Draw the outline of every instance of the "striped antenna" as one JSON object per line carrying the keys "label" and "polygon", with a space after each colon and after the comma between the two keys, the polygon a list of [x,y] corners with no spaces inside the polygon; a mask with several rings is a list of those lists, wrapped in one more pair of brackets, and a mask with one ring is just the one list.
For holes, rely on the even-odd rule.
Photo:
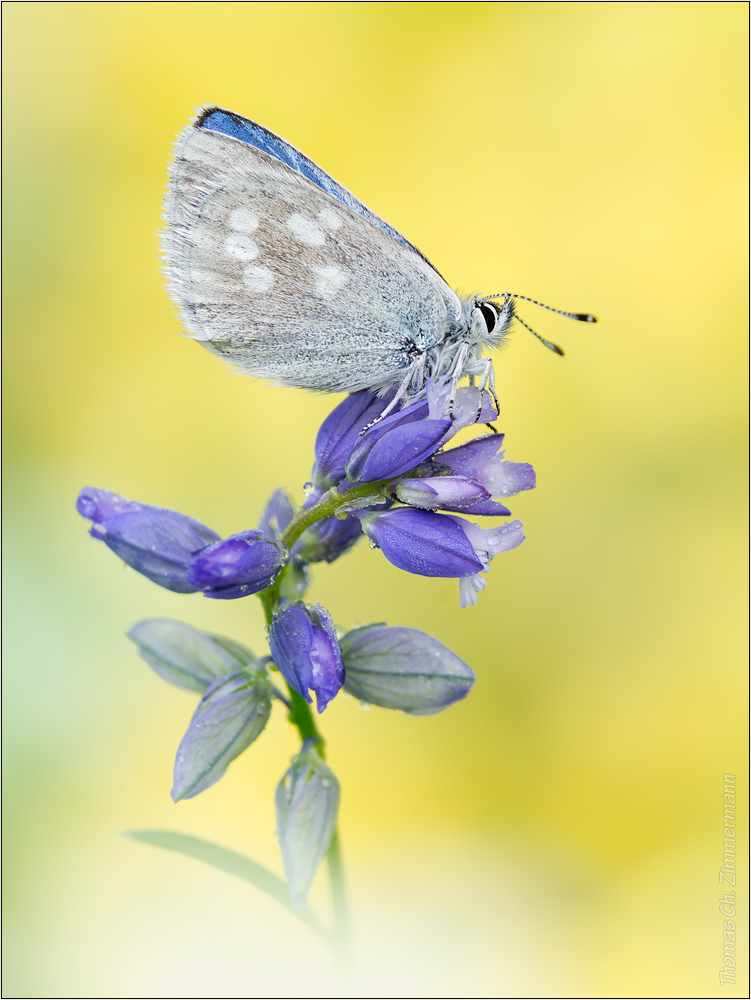
{"label": "striped antenna", "polygon": [[564,351],[558,346],[542,337],[517,314],[515,314],[515,319],[537,338],[548,348],[560,356],[564,356]]}
{"label": "striped antenna", "polygon": [[[509,296],[512,298],[527,301],[549,311],[556,313],[568,318],[578,321],[593,323],[597,322],[597,318],[593,315],[589,313],[575,313],[551,307],[530,297],[507,292],[484,296],[485,299],[497,299]],[[538,336],[535,332],[535,336]]]}

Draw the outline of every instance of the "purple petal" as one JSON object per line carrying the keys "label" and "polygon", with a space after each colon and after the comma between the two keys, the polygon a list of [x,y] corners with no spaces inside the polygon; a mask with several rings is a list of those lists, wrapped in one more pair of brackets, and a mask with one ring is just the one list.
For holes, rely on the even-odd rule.
{"label": "purple petal", "polygon": [[219,538],[211,529],[177,512],[144,504],[133,504],[132,508],[105,518],[93,524],[89,534],[102,541],[125,562],[140,573],[159,585],[178,593],[193,593],[197,588],[187,578],[186,571],[192,556]]}
{"label": "purple petal", "polygon": [[[451,426],[449,420],[424,420],[395,428],[378,440],[368,449],[353,453],[347,466],[347,475],[351,482],[372,482],[392,478],[414,468],[436,451],[442,439]],[[364,441],[364,446],[370,442]]]}
{"label": "purple petal", "polygon": [[482,500],[475,504],[462,505],[458,504],[442,504],[440,509],[446,511],[482,516],[491,516],[495,517],[504,516],[508,516],[512,513],[507,507],[502,504],[489,499]]}
{"label": "purple petal", "polygon": [[313,627],[303,605],[298,604],[282,606],[275,614],[269,632],[268,639],[273,661],[289,685],[310,704],[312,700],[308,692],[312,676],[312,665],[310,659],[310,652],[313,636]]}
{"label": "purple petal", "polygon": [[85,487],[80,493],[76,503],[76,509],[81,516],[98,524],[108,517],[129,511],[141,509],[143,505],[129,500],[111,491],[97,488]]}
{"label": "purple petal", "polygon": [[317,712],[322,713],[330,701],[336,696],[344,681],[344,669],[341,652],[332,621],[325,609],[318,605],[314,607],[318,612],[317,617],[322,627],[314,627],[310,655],[312,670],[311,688],[316,694]]}
{"label": "purple petal", "polygon": [[358,434],[352,446],[351,453],[346,463],[347,475],[351,481],[360,481],[352,477],[365,461],[377,442],[397,428],[410,424],[419,422],[428,416],[428,405],[426,399],[391,414],[380,421],[361,436]]}
{"label": "purple petal", "polygon": [[285,561],[285,554],[279,546],[265,539],[259,530],[249,530],[231,536],[205,548],[191,560],[186,576],[187,581],[205,592],[206,596],[221,599],[233,599],[255,593],[268,587],[277,576]]}
{"label": "purple petal", "polygon": [[363,530],[382,550],[387,559],[399,568],[415,574],[436,577],[463,577],[473,575],[484,567],[461,527],[452,517],[413,508],[396,508],[387,512],[361,515]]}
{"label": "purple petal", "polygon": [[264,536],[273,541],[282,534],[292,519],[295,512],[291,501],[285,490],[280,488],[273,493],[269,500],[257,528]]}
{"label": "purple petal", "polygon": [[473,440],[465,444],[445,452],[439,456],[439,460],[451,468],[455,473],[471,477],[477,475],[479,471],[493,459],[500,449],[504,439],[504,434],[490,434]]}
{"label": "purple petal", "polygon": [[318,432],[315,445],[315,462],[312,474],[312,481],[322,489],[327,488],[344,478],[346,461],[350,453],[359,440],[361,431],[384,410],[393,396],[393,391],[380,398],[366,389],[350,395],[337,406],[324,421]]}
{"label": "purple petal", "polygon": [[402,502],[424,509],[446,508],[447,505],[457,505],[462,509],[487,499],[491,496],[485,488],[475,480],[460,476],[440,476],[423,478],[409,478],[399,481],[393,488],[396,495]]}
{"label": "purple petal", "polygon": [[508,461],[492,461],[482,471],[481,479],[493,496],[512,496],[522,491],[534,488],[536,483],[536,476],[533,467],[527,463],[519,463]]}
{"label": "purple petal", "polygon": [[269,633],[269,640],[274,662],[291,687],[310,703],[309,688],[316,693],[318,713],[322,712],[341,687],[344,680],[344,668],[335,629],[330,614],[320,605],[307,606],[301,602],[283,605],[274,615]]}

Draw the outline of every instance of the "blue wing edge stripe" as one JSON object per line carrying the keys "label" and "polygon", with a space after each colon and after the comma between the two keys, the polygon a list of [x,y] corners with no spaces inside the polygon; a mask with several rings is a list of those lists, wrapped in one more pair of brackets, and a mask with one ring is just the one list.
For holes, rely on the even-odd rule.
{"label": "blue wing edge stripe", "polygon": [[308,157],[282,138],[259,124],[235,113],[215,106],[209,106],[199,112],[194,128],[217,132],[246,143],[283,163],[337,199],[349,208],[387,233],[414,252],[439,274],[436,269],[420,250],[407,240],[404,236],[369,209],[350,192]]}

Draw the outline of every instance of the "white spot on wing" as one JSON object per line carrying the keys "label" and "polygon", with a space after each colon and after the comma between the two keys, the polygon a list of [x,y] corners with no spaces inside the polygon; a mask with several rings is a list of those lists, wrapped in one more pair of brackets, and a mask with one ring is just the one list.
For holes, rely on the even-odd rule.
{"label": "white spot on wing", "polygon": [[252,232],[258,227],[259,221],[256,215],[252,212],[243,208],[237,208],[232,211],[228,218],[228,222],[231,229],[246,233]]}
{"label": "white spot on wing", "polygon": [[267,268],[260,265],[250,264],[243,271],[242,279],[244,284],[248,291],[256,293],[262,293],[267,291],[272,286],[274,279],[272,272]]}
{"label": "white spot on wing", "polygon": [[239,260],[249,261],[255,259],[259,254],[259,250],[257,246],[251,238],[243,233],[235,232],[231,232],[225,240],[224,247],[229,255]]}
{"label": "white spot on wing", "polygon": [[322,246],[325,241],[325,234],[318,224],[313,220],[298,213],[293,213],[288,219],[286,224],[289,229],[298,240],[312,246]]}
{"label": "white spot on wing", "polygon": [[342,269],[335,265],[329,265],[322,267],[317,267],[313,268],[316,278],[314,289],[317,294],[322,297],[328,299],[333,297],[344,285],[348,281],[348,276]]}
{"label": "white spot on wing", "polygon": [[330,232],[336,232],[342,226],[343,221],[339,215],[329,207],[322,209],[318,214],[318,219],[323,227]]}

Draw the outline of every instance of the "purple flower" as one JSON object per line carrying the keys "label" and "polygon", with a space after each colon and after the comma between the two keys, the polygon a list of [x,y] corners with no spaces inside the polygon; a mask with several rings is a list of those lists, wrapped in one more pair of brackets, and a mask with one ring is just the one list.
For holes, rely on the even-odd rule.
{"label": "purple flower", "polygon": [[363,390],[350,395],[337,406],[324,421],[318,432],[315,445],[315,462],[312,473],[312,481],[322,492],[340,482],[345,476],[345,466],[350,453],[360,439],[360,432],[372,421],[380,415],[393,397],[393,391],[381,397],[367,390]]}
{"label": "purple flower", "polygon": [[286,552],[279,543],[268,541],[260,530],[246,530],[209,545],[191,559],[186,575],[187,582],[197,589],[204,591],[204,596],[218,599],[236,599],[261,591],[272,583],[286,561]]}
{"label": "purple flower", "polygon": [[346,464],[347,479],[353,483],[366,483],[393,478],[417,467],[437,451],[458,431],[478,421],[488,421],[497,418],[497,412],[492,404],[490,394],[473,387],[456,389],[451,379],[429,380],[425,398],[389,415],[367,431],[355,442]]}
{"label": "purple flower", "polygon": [[476,480],[459,476],[437,476],[426,478],[406,478],[398,481],[392,488],[395,495],[403,502],[415,507],[434,510],[437,508],[462,509],[468,508],[472,510],[476,504],[489,499],[490,493]]}
{"label": "purple flower", "polygon": [[399,568],[415,574],[434,577],[468,577],[476,574],[485,567],[461,527],[461,519],[411,507],[399,507],[380,513],[366,512],[359,515],[365,533],[381,549],[388,560]]}
{"label": "purple flower", "polygon": [[444,418],[428,419],[428,401],[421,401],[385,418],[363,435],[354,446],[347,461],[346,470],[348,480],[353,483],[373,482],[398,476],[418,466],[438,449],[451,429],[451,420]]}
{"label": "purple flower", "polygon": [[301,602],[284,604],[275,612],[269,631],[269,644],[274,662],[289,685],[310,704],[312,700],[308,690],[316,692],[317,712],[321,713],[338,692],[344,680],[344,668],[339,645],[331,616],[321,605],[308,606]]}
{"label": "purple flower", "polygon": [[[494,556],[517,547],[524,541],[522,524],[519,520],[484,529],[477,524],[452,515],[448,515],[461,529],[472,546],[477,558],[481,560],[485,571],[489,570],[489,564]],[[460,579],[460,604],[463,608],[478,603],[479,593],[487,586],[487,582],[479,573]]]}
{"label": "purple flower", "polygon": [[[425,397],[379,419],[393,394],[379,399],[375,394],[365,391],[352,394],[335,408],[320,428],[316,442],[316,459],[312,475],[316,497],[332,486],[339,485],[339,493],[346,492],[350,484],[368,483],[392,479],[418,468],[438,452],[455,433],[478,421],[488,421],[497,417],[490,394],[473,387],[458,389],[450,378],[443,377],[428,382]],[[416,506],[440,506],[460,511],[484,503],[483,509],[477,508],[478,513],[505,515],[509,510],[490,502],[490,493],[478,479],[480,487],[455,484],[455,502],[448,498],[448,485],[442,485],[438,503],[431,503],[437,498],[424,491],[413,500]],[[347,482],[341,482],[345,470]],[[364,430],[371,421],[378,422]]]}
{"label": "purple flower", "polygon": [[500,450],[505,435],[495,434],[478,438],[441,454],[438,461],[449,467],[456,474],[473,478],[486,488],[491,497],[509,497],[522,491],[534,488],[536,479],[532,465],[502,460],[504,452]]}
{"label": "purple flower", "polygon": [[487,585],[479,571],[489,569],[490,560],[496,555],[516,547],[524,540],[521,522],[517,521],[487,529],[452,514],[443,514],[402,506],[380,513],[367,512],[358,514],[366,534],[381,549],[388,560],[399,568],[418,575],[438,577],[455,577],[460,579],[460,602],[463,608],[477,602],[479,592]]}
{"label": "purple flower", "polygon": [[217,541],[221,537],[204,525],[181,513],[152,505],[130,501],[110,491],[86,487],[79,495],[76,506],[80,514],[93,522],[90,532],[91,536],[102,541],[128,565],[162,587],[180,593],[191,593],[201,588],[187,579],[187,570],[195,553],[200,552],[209,544]]}
{"label": "purple flower", "polygon": [[241,532],[224,539],[201,523],[179,512],[128,500],[110,491],[87,488],[82,490],[77,501],[78,512],[94,522],[89,534],[102,541],[130,566],[161,586],[179,593],[203,591],[206,597],[225,599],[239,598],[259,591],[270,585],[286,561],[286,553],[278,543],[266,540],[260,530]]}

